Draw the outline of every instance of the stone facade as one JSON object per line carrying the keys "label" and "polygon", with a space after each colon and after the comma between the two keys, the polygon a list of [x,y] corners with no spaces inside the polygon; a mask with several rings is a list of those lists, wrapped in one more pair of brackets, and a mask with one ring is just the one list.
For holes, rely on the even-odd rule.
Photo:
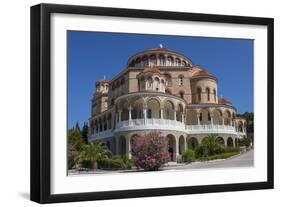
{"label": "stone facade", "polygon": [[169,150],[171,153],[174,161],[180,159],[182,153],[188,148],[193,148],[198,144],[209,134],[217,134],[226,146],[237,147],[238,139],[246,134],[246,123],[244,119],[236,117],[236,109],[228,100],[218,98],[218,79],[200,66],[193,65],[192,61],[183,55],[165,48],[156,48],[138,53],[129,58],[126,68],[118,74],[111,80],[100,80],[96,82],[96,89],[92,101],[92,114],[89,120],[89,128],[90,130],[89,141],[101,140],[106,143],[114,154],[128,154],[130,157],[130,141],[131,137],[138,133],[145,133],[154,130],[160,131],[169,141]]}

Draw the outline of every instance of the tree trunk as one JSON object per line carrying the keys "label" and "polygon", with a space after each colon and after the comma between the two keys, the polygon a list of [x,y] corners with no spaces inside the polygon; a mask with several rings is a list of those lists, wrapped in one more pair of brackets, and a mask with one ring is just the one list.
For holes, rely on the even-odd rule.
{"label": "tree trunk", "polygon": [[94,170],[98,169],[97,168],[97,161],[93,161],[92,164],[93,171]]}

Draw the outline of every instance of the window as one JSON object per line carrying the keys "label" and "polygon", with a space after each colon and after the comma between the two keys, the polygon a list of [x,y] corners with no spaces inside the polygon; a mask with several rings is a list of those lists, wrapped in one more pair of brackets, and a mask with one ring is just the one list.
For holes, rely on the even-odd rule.
{"label": "window", "polygon": [[160,57],[159,55],[160,65],[164,66],[165,64],[165,57],[161,55]]}
{"label": "window", "polygon": [[211,117],[209,111],[208,114],[208,121],[211,121]]}
{"label": "window", "polygon": [[198,102],[201,102],[201,88],[197,88],[197,92]]}
{"label": "window", "polygon": [[178,82],[179,86],[183,86],[183,75],[179,75],[178,80]]}
{"label": "window", "polygon": [[208,88],[206,88],[207,98],[208,101],[210,101],[210,89]]}
{"label": "window", "polygon": [[180,91],[182,92],[179,93],[181,98],[183,99],[184,97],[184,92]]}
{"label": "window", "polygon": [[216,103],[216,98],[217,94],[216,96],[216,90],[214,88],[213,92],[214,94],[214,99]]}
{"label": "window", "polygon": [[147,118],[152,118],[152,110],[150,109],[148,109],[147,114]]}

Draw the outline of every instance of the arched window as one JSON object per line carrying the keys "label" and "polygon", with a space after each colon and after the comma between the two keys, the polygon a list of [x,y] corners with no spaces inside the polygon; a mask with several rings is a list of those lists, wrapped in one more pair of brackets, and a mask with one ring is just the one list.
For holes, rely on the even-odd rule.
{"label": "arched window", "polygon": [[165,85],[167,86],[171,86],[172,84],[172,79],[170,74],[164,74],[165,80]]}
{"label": "arched window", "polygon": [[179,94],[182,99],[184,98],[184,92],[182,90]]}
{"label": "arched window", "polygon": [[145,55],[142,59],[143,66],[148,66],[148,57],[146,56]]}
{"label": "arched window", "polygon": [[175,64],[176,66],[180,66],[180,59],[178,58],[175,59]]}
{"label": "arched window", "polygon": [[173,64],[173,57],[169,56],[167,59],[167,64],[168,66],[172,66]]}
{"label": "arched window", "polygon": [[155,55],[151,55],[149,58],[149,66],[153,66],[157,64],[156,56]]}
{"label": "arched window", "polygon": [[179,75],[178,78],[178,82],[179,86],[183,86],[183,75]]}
{"label": "arched window", "polygon": [[201,102],[201,88],[197,88],[197,92],[198,102]]}
{"label": "arched window", "polygon": [[206,88],[207,100],[210,101],[210,89],[208,88]]}
{"label": "arched window", "polygon": [[159,56],[160,64],[162,66],[166,65],[165,64],[165,57],[162,55]]}
{"label": "arched window", "polygon": [[216,103],[216,99],[217,93],[216,95],[216,90],[214,88],[213,92],[214,96],[214,100]]}

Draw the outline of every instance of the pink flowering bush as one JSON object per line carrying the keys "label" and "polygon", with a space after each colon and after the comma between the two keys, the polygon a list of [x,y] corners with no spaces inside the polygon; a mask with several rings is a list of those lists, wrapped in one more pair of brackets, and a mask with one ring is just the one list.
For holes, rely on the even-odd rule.
{"label": "pink flowering bush", "polygon": [[139,135],[135,136],[132,140],[131,151],[133,157],[134,163],[137,168],[141,168],[145,170],[157,170],[171,159],[168,150],[168,144],[167,139],[158,132],[151,132],[151,133]]}

